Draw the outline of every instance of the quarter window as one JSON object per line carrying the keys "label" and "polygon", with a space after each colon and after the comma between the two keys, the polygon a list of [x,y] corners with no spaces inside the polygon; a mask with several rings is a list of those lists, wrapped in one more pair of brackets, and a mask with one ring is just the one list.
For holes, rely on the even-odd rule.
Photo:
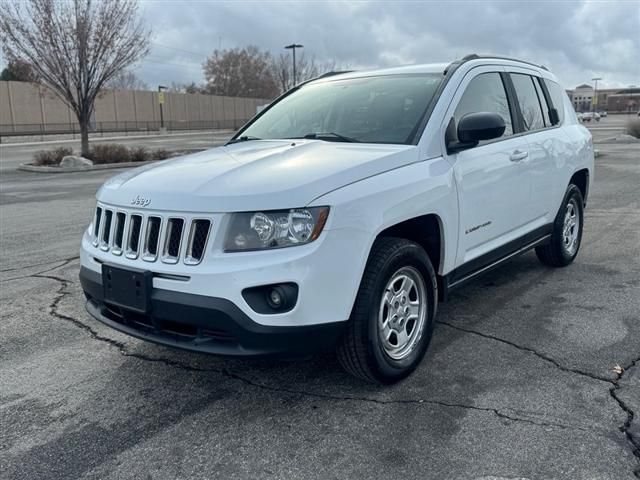
{"label": "quarter window", "polygon": [[516,93],[523,123],[524,130],[528,131],[541,129],[545,127],[543,114],[533,80],[531,76],[523,74],[514,74],[510,74]]}
{"label": "quarter window", "polygon": [[562,124],[564,117],[564,99],[567,95],[565,91],[556,83],[547,79],[544,80],[544,81],[549,92],[553,106],[556,110],[558,114],[559,122],[557,123]]}
{"label": "quarter window", "polygon": [[541,105],[544,119],[545,126],[549,127],[552,125],[550,120],[549,107],[542,89],[540,83],[542,80],[539,78],[534,78],[534,83],[536,90],[537,95]]}
{"label": "quarter window", "polygon": [[484,112],[489,112],[496,113],[503,117],[506,127],[502,137],[513,135],[512,119],[505,89],[499,73],[485,73],[479,75],[471,80],[466,89],[455,111],[454,116],[456,127],[463,116],[469,113]]}

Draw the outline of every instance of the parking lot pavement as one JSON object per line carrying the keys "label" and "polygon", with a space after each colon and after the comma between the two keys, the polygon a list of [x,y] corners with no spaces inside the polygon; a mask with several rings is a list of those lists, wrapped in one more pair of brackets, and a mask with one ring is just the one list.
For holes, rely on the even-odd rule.
{"label": "parking lot pavement", "polygon": [[240,361],[180,352],[138,341],[101,326],[86,315],[78,282],[78,242],[94,207],[92,195],[107,173],[73,174],[38,181],[35,176],[16,176],[0,192],[1,243],[0,334],[0,477],[10,479],[84,478],[356,479],[365,478],[468,479],[508,478],[549,479],[633,479],[639,468],[640,414],[640,146],[604,144],[597,162],[596,182],[590,196],[582,248],[576,263],[564,269],[546,269],[529,253],[467,286],[441,306],[432,345],[419,369],[404,382],[387,388],[360,383],[342,372],[331,355],[301,360]]}
{"label": "parking lot pavement", "polygon": [[591,131],[594,143],[597,143],[625,132],[627,123],[631,120],[639,118],[636,114],[614,114],[601,118],[600,121],[590,121],[582,123]]}

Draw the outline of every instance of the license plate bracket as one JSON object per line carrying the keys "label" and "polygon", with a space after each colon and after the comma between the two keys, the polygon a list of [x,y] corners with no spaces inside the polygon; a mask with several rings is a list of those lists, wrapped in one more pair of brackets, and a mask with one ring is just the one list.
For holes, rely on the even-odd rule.
{"label": "license plate bracket", "polygon": [[124,269],[107,264],[102,264],[102,275],[104,298],[105,302],[140,313],[149,313],[151,309],[151,301],[152,281],[153,275],[150,271],[134,269]]}

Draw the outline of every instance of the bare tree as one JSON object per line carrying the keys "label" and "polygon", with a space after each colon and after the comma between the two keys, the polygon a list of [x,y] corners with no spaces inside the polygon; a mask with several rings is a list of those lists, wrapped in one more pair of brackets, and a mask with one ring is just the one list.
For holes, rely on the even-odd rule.
{"label": "bare tree", "polygon": [[137,18],[137,0],[75,0],[68,2],[53,0],[15,0],[4,3],[0,13],[0,35],[6,55],[11,59],[27,61],[33,68],[44,83],[75,111],[80,126],[83,156],[89,152],[88,132],[95,100],[103,87],[118,74],[145,56],[149,50],[149,32]]}
{"label": "bare tree", "polygon": [[143,81],[133,72],[128,70],[126,71],[122,71],[106,83],[105,87],[114,90],[148,90],[148,85]]}
{"label": "bare tree", "polygon": [[190,84],[186,84],[184,85],[184,89],[185,93],[193,94],[200,93],[204,93],[204,88],[192,81]]}
{"label": "bare tree", "polygon": [[179,93],[195,94],[198,93],[206,93],[205,88],[200,86],[193,81],[189,84],[185,83],[178,83],[172,81],[169,90],[170,92]]}
{"label": "bare tree", "polygon": [[5,81],[13,81],[37,83],[39,79],[33,68],[29,63],[19,60],[10,60],[7,65],[0,74],[0,80]]}
{"label": "bare tree", "polygon": [[274,98],[278,92],[278,87],[271,68],[271,57],[269,53],[265,52],[254,46],[249,46],[242,49],[238,48],[226,50],[215,50],[203,65],[203,69],[206,81],[206,89],[208,93],[219,95],[252,97],[257,98]]}
{"label": "bare tree", "polygon": [[[307,56],[303,53],[296,57],[296,83],[300,83],[309,80],[325,73],[339,69],[335,61],[323,62],[318,62],[314,56]],[[291,54],[286,53],[283,53],[272,59],[271,67],[273,76],[276,78],[280,94],[293,87],[293,66]]]}

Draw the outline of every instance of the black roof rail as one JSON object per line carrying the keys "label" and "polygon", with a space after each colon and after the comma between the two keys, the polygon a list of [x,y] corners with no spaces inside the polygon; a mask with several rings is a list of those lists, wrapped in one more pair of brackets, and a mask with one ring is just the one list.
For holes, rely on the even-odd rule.
{"label": "black roof rail", "polygon": [[356,70],[346,70],[344,71],[330,71],[313,78],[304,81],[293,87],[291,88],[297,88],[312,82],[325,78],[331,77],[336,75],[354,72]]}
{"label": "black roof rail", "polygon": [[316,80],[329,77],[336,75],[350,73],[354,71],[355,70],[346,70],[342,71],[330,71],[320,75],[319,76],[314,78],[314,80]]}
{"label": "black roof rail", "polygon": [[464,62],[479,59],[493,59],[506,60],[513,61],[530,65],[540,68],[544,69],[544,70],[548,71],[548,68],[543,65],[536,64],[532,62],[527,61],[512,57],[493,55],[480,55],[473,53],[474,54],[469,54],[463,57],[460,61]]}
{"label": "black roof rail", "polygon": [[443,72],[445,76],[450,73],[452,73],[461,65],[466,61],[466,57],[465,58],[449,63]]}

